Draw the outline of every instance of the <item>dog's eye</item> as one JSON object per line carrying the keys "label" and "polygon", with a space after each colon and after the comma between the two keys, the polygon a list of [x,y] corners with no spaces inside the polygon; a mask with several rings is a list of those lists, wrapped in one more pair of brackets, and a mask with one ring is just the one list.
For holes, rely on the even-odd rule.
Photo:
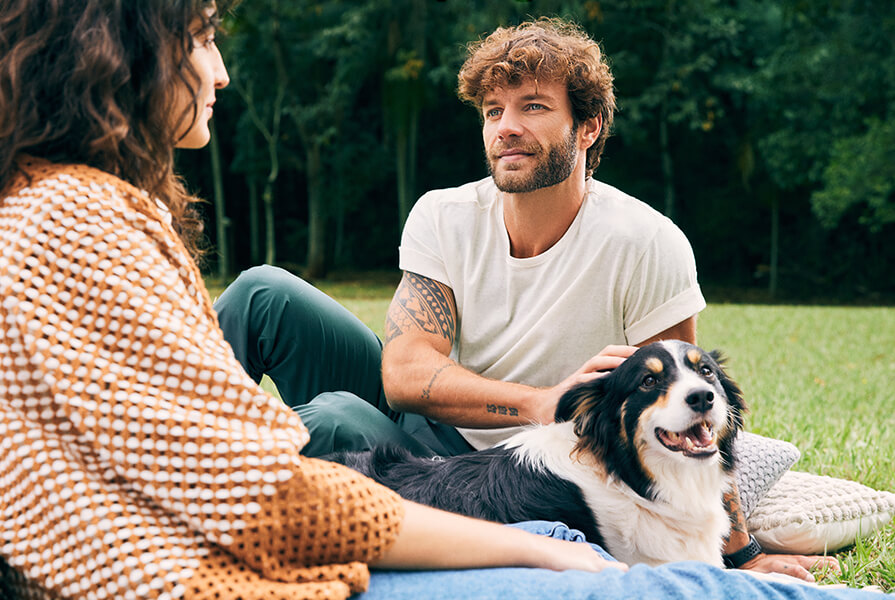
{"label": "dog's eye", "polygon": [[702,376],[709,380],[714,379],[715,375],[714,371],[708,366],[701,366],[699,369]]}
{"label": "dog's eye", "polygon": [[658,384],[658,379],[653,375],[646,375],[643,379],[641,385],[645,388],[651,388]]}

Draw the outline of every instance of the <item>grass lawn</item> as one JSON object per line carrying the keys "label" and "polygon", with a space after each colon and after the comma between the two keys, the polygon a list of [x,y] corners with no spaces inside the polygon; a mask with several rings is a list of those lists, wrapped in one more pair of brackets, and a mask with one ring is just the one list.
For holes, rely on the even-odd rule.
{"label": "grass lawn", "polygon": [[[888,384],[895,379],[895,353],[891,352],[895,334],[895,308],[792,306],[770,306],[711,304],[699,318],[699,340],[705,348],[720,348],[729,356],[728,369],[741,386],[752,410],[746,421],[748,430],[794,443],[803,453],[794,470],[850,479],[877,489],[895,491],[895,396]],[[838,556],[845,570],[840,581],[854,585],[878,585],[887,590],[895,590],[895,523]]]}
{"label": "grass lawn", "polygon": [[[747,418],[747,430],[794,443],[803,453],[794,470],[849,479],[879,489],[895,491],[895,396],[888,384],[895,380],[895,308],[712,304],[700,315],[698,340],[705,349],[721,349],[728,357],[728,371],[741,386],[751,410]],[[843,582],[854,586],[877,585],[888,591],[895,590],[895,523],[838,555],[844,571],[841,577],[826,575],[823,580]],[[385,313],[397,280],[365,282],[319,282],[318,286],[343,304],[382,337]]]}

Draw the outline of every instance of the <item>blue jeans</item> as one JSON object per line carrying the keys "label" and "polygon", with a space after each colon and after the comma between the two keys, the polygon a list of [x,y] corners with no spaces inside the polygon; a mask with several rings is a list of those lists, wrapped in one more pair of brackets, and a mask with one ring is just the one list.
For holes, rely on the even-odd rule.
{"label": "blue jeans", "polygon": [[[869,600],[886,597],[880,594],[852,589],[833,589],[759,580],[744,572],[719,569],[700,562],[678,562],[656,567],[635,565],[626,573],[610,568],[596,574],[577,571],[558,572],[541,569],[511,568],[468,570],[411,572],[407,571],[373,571],[368,591],[355,597],[359,600],[431,600],[452,599],[501,600],[552,599],[573,600],[584,599],[619,600],[623,599],[702,600],[723,599],[736,600],[759,599],[803,600],[844,599],[851,598]],[[582,534],[559,523],[537,521],[513,525],[532,532],[562,539],[585,542]],[[601,548],[592,544],[596,551],[610,558]]]}

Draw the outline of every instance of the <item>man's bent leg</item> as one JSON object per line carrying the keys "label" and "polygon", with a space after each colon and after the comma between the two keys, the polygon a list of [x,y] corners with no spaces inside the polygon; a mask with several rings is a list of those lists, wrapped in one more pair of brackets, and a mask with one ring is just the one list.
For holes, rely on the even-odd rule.
{"label": "man's bent leg", "polygon": [[381,343],[377,336],[349,311],[327,295],[301,279],[280,268],[262,265],[245,271],[227,288],[216,302],[215,306],[224,335],[247,372],[258,382],[265,373],[272,379],[285,402],[293,407],[305,404],[322,392],[348,391],[366,400],[391,417],[397,418],[396,414],[389,411],[381,385]]}
{"label": "man's bent leg", "polygon": [[[420,415],[392,411],[387,403],[381,381],[381,342],[371,330],[340,304],[308,283],[280,268],[261,265],[245,271],[227,288],[215,303],[221,327],[237,358],[249,374],[258,382],[265,373],[272,379],[285,403],[297,409],[312,433],[311,445],[305,453],[316,455],[332,451],[329,446],[339,440],[347,444],[336,449],[358,449],[369,446],[374,437],[396,443],[402,439],[408,442],[402,445],[419,455],[453,455],[473,450],[455,428],[431,421]],[[368,402],[393,423],[389,424],[368,412],[367,422],[339,423],[332,421],[346,418],[344,405],[325,410],[322,405],[332,396],[328,392],[348,392]],[[353,442],[347,428],[353,428],[359,437]],[[383,435],[374,436],[374,428],[383,427]],[[394,422],[407,433],[398,436]],[[308,406],[313,398],[315,407],[306,409],[301,407]]]}
{"label": "man's bent leg", "polygon": [[407,449],[417,455],[424,456],[431,455],[432,451],[404,431],[394,422],[372,405],[352,394],[345,392],[330,392],[319,395],[307,404],[294,408],[310,432],[310,440],[301,453],[305,455],[315,457],[339,451],[358,451],[367,450],[377,445],[396,445]]}

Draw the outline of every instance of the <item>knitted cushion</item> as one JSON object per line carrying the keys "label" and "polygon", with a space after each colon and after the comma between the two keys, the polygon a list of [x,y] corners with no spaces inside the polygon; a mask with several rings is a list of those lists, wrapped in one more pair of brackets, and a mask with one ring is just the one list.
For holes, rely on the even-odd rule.
{"label": "knitted cushion", "polygon": [[739,432],[734,445],[734,452],[737,459],[737,469],[736,478],[743,513],[748,518],[757,504],[780,478],[800,457],[800,452],[793,444],[747,432]]}
{"label": "knitted cushion", "polygon": [[890,523],[895,515],[895,494],[870,488],[856,482],[799,472],[791,471],[786,473],[758,504],[747,521],[747,528],[766,550],[806,554],[819,554],[832,552],[854,543],[858,536],[866,537]]}

